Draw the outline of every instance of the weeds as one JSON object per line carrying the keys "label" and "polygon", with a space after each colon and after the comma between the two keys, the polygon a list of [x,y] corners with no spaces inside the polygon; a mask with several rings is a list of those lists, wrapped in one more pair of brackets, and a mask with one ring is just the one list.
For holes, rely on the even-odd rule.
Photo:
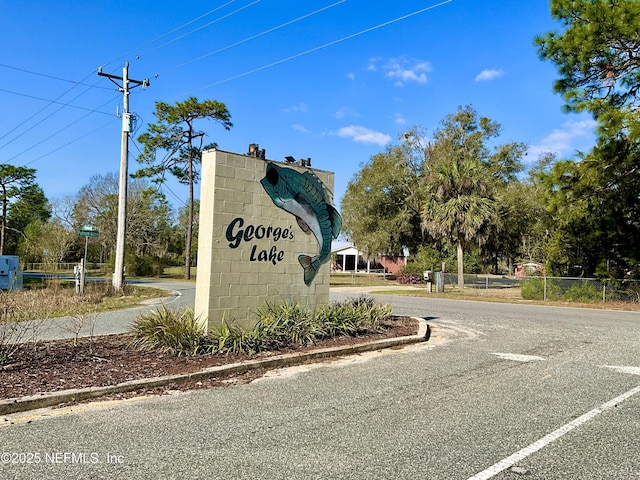
{"label": "weeds", "polygon": [[97,318],[97,313],[84,313],[73,315],[70,323],[60,324],[60,327],[73,335],[72,341],[74,347],[78,347],[78,341],[82,330],[88,330],[89,346],[88,345],[89,354],[93,354],[93,349],[95,326]]}
{"label": "weeds", "polygon": [[84,297],[76,296],[73,284],[50,278],[42,285],[19,291],[8,291],[0,290],[0,364],[9,362],[21,344],[32,342],[35,348],[43,331],[49,326],[50,319],[72,315],[73,319],[70,325],[62,326],[74,335],[73,342],[77,346],[80,330],[88,328],[90,337],[89,350],[92,354],[93,344],[93,333],[97,313],[137,305],[141,299],[166,295],[165,291],[153,288],[125,286],[125,295],[114,295],[113,290],[109,284],[99,283],[87,284]]}
{"label": "weeds", "polygon": [[88,283],[85,288],[85,296],[75,295],[75,290],[72,283],[62,283],[57,280],[48,280],[46,288],[36,288],[19,291],[3,292],[3,301],[0,307],[1,312],[6,312],[8,318],[13,321],[21,321],[39,318],[51,318],[72,315],[80,315],[112,310],[138,305],[141,299],[168,295],[166,291],[145,287],[125,286],[124,295],[115,294],[110,284],[104,283]]}
{"label": "weeds", "polygon": [[39,335],[44,329],[47,318],[25,321],[29,313],[29,306],[15,301],[15,297],[4,291],[0,290],[0,365],[11,362],[11,358],[24,342],[32,342],[35,348],[39,339]]}

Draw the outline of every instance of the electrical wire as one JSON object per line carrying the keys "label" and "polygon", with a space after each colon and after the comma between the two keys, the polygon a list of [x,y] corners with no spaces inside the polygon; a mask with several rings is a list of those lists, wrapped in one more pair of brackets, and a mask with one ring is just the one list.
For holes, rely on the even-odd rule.
{"label": "electrical wire", "polygon": [[229,82],[275,66],[320,50],[337,44],[356,37],[398,22],[452,2],[454,0],[446,0],[439,3],[413,12],[355,33],[327,43],[322,45],[288,57],[262,66],[234,76],[226,78],[226,79],[203,86],[175,96],[176,97],[183,97],[195,92],[203,90]]}
{"label": "electrical wire", "polygon": [[265,35],[290,25],[324,11],[334,7],[347,1],[348,0],[341,0],[333,4],[324,7],[302,16],[266,30],[262,32],[216,50],[209,53],[205,54],[183,63],[167,69],[155,75],[157,77],[166,73],[183,67],[227,50]]}
{"label": "electrical wire", "polygon": [[115,118],[110,121],[91,131],[62,145],[57,148],[50,151],[43,155],[28,162],[23,165],[26,166],[30,165],[64,148],[93,134],[98,131],[112,124]]}
{"label": "electrical wire", "polygon": [[[76,86],[87,86],[92,88],[103,89],[109,89],[111,88],[98,86],[95,84],[84,84],[84,83],[59,77],[29,70],[5,64],[0,63],[0,67],[10,69],[21,72],[30,74],[35,76],[39,76],[64,82],[73,84]],[[89,77],[87,76],[85,79]]]}
{"label": "electrical wire", "polygon": [[[8,90],[0,88],[0,92],[8,93],[28,98],[46,102],[50,104],[62,105],[63,106],[81,110],[88,111],[94,113],[100,113],[106,115],[112,115],[112,114],[105,112],[100,111],[96,109],[74,105],[67,103],[59,102],[55,100],[51,100],[23,93]],[[0,138],[4,138],[6,134]]]}
{"label": "electrical wire", "polygon": [[[0,139],[4,138],[21,127],[41,113],[53,104],[60,104],[64,106],[71,106],[69,103],[63,104],[57,101],[78,85],[85,85],[82,83],[96,72],[93,71],[79,82],[72,82],[75,85],[60,95],[54,100],[33,114],[25,120],[4,134]],[[139,49],[143,48],[156,42],[187,26],[196,22],[235,2],[235,0],[232,0],[224,4],[209,11],[204,14],[177,27],[138,48]],[[189,35],[199,30],[217,22],[235,13],[259,2],[261,0],[255,0],[254,2],[241,8],[234,12],[223,17],[210,22],[204,26],[200,27],[158,47],[151,51],[154,51]],[[0,147],[0,149],[5,147],[48,119],[61,109],[58,109],[30,127],[30,128],[22,132],[22,133]],[[4,64],[0,64],[2,66],[50,78],[53,78],[57,80],[65,80],[49,75],[43,74],[9,66]],[[118,59],[126,57],[127,53],[125,55],[104,64],[103,67],[117,61]],[[32,147],[11,158],[15,158],[29,151]],[[5,92],[20,95],[18,92],[7,91]],[[91,88],[95,87],[97,83],[88,86]],[[98,87],[102,89],[107,87]],[[51,139],[50,135],[47,139]]]}
{"label": "electrical wire", "polygon": [[150,45],[165,38],[170,35],[196,22],[201,19],[206,17],[227,6],[235,2],[237,0],[231,0],[226,3],[207,12],[206,13],[179,26],[142,45],[137,47],[121,56],[114,59],[102,65],[103,67],[110,64],[128,57]]}
{"label": "electrical wire", "polygon": [[208,27],[225,19],[231,16],[255,5],[262,0],[254,0],[253,2],[235,10],[204,25],[199,27],[176,38],[170,41],[160,45],[156,47],[146,54],[151,53],[159,49],[171,44],[188,36],[198,31]]}
{"label": "electrical wire", "polygon": [[[203,90],[246,76],[306,55],[337,44],[364,34],[406,19],[444,5],[454,0],[447,0],[437,4],[424,8],[377,25],[319,46],[282,59],[225,79],[220,81],[203,86],[180,95],[186,95],[192,92]],[[247,38],[223,48],[170,68],[162,72],[163,73],[180,68],[189,64],[249,41],[284,27],[344,2],[345,0],[340,1],[278,26]],[[155,51],[179,40],[193,33],[220,21],[236,13],[252,6],[261,0],[256,0],[226,15],[154,48],[151,52]],[[138,48],[139,49],[146,47],[195,22],[233,3],[236,0],[232,0],[162,35]],[[91,113],[106,113],[97,111],[107,104],[103,104],[102,106],[92,110],[86,115],[62,129],[58,131],[24,151],[16,155],[9,160],[15,159],[85,118]],[[30,164],[76,141],[80,140],[83,136],[64,145],[46,155],[45,155],[28,163]],[[60,104],[64,106],[71,106],[57,101],[68,92],[68,90],[50,104]],[[21,126],[43,110],[44,108],[12,130],[13,131]],[[84,83],[87,77],[81,81],[74,84],[73,88]],[[125,57],[126,55],[105,64],[106,65]],[[49,76],[58,80],[62,79]],[[109,100],[108,104],[114,100]],[[9,132],[1,138],[12,132]]]}
{"label": "electrical wire", "polygon": [[[171,194],[174,199],[185,207],[188,207],[188,203],[181,199],[166,183],[166,179],[163,174],[160,182],[158,182],[159,189],[162,194],[162,188],[166,188]],[[131,144],[138,150],[139,154],[142,154],[142,151],[137,143],[134,139],[131,139]]]}
{"label": "electrical wire", "polygon": [[[39,110],[17,125],[0,137],[0,140],[4,138],[21,127],[51,106],[54,102],[55,103],[78,86],[92,75],[88,75],[81,80],[81,82],[78,82],[57,97]],[[50,114],[49,116],[32,126],[28,131],[41,123],[48,118],[49,118],[54,114]],[[13,142],[15,138],[1,147],[1,148]],[[78,95],[71,100],[74,100],[81,95]],[[16,138],[18,138],[27,132],[24,132]],[[61,109],[57,109],[55,113]],[[16,93],[15,91],[10,93]]]}
{"label": "electrical wire", "polygon": [[[0,146],[1,149],[9,145],[35,128],[64,108],[67,107],[75,108],[88,111],[94,113],[100,113],[106,115],[113,115],[106,112],[99,111],[98,109],[92,109],[73,105],[69,102],[74,101],[87,92],[90,89],[85,89],[84,91],[77,95],[68,102],[64,103],[56,101],[74,88],[73,87],[53,100],[49,100],[29,95],[16,92],[9,92],[14,94],[48,102],[45,106],[3,135],[0,139],[2,139],[22,126],[52,105],[55,104],[61,105],[58,109],[34,124],[7,142]],[[0,91],[6,91],[8,90],[0,89]]]}
{"label": "electrical wire", "polygon": [[[30,146],[30,147],[8,159],[10,161],[24,154],[55,136],[64,131],[83,120],[94,112],[90,112],[85,115],[77,119],[76,121],[66,124],[66,126],[60,129],[47,137],[36,143]],[[114,101],[114,98],[113,98],[99,107],[97,108],[101,108]],[[119,99],[119,97],[114,97]]]}

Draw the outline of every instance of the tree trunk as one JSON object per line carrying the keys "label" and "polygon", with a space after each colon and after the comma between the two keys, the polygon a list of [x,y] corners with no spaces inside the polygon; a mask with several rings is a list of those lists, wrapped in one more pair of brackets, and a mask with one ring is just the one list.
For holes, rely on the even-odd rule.
{"label": "tree trunk", "polygon": [[[186,251],[185,254],[185,279],[189,281],[191,277],[190,273],[191,261],[191,251],[193,227],[194,194],[193,167],[193,159],[190,158],[189,163],[189,196],[188,209],[187,230],[185,246]],[[190,153],[192,149],[189,147]]]}
{"label": "tree trunk", "polygon": [[[8,202],[5,200],[2,204],[2,215],[0,229],[0,255],[4,255],[5,233],[6,227],[7,205]],[[6,200],[6,192],[4,197]]]}
{"label": "tree trunk", "polygon": [[458,274],[458,287],[461,292],[464,287],[464,274],[463,251],[463,235],[458,233],[457,252]]}

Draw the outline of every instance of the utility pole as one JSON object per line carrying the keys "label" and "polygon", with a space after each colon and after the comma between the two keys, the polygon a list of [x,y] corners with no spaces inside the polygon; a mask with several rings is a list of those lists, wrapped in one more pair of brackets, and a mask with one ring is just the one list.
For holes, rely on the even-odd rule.
{"label": "utility pole", "polygon": [[[124,269],[126,222],[127,194],[128,160],[128,146],[129,134],[132,129],[132,116],[129,112],[129,97],[130,89],[140,85],[144,90],[149,84],[148,78],[142,81],[129,79],[128,74],[129,63],[125,62],[122,77],[104,73],[103,74],[101,66],[98,70],[98,75],[106,77],[118,86],[118,91],[123,92],[122,133],[120,166],[118,211],[115,268],[112,280],[113,289],[118,292],[122,290],[124,281]],[[118,80],[122,82],[122,86],[118,82]]]}

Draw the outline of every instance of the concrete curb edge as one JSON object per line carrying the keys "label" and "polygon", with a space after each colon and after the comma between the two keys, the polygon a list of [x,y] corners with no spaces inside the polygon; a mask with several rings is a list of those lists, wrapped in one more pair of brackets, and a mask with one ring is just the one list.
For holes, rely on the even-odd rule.
{"label": "concrete curb edge", "polygon": [[430,327],[424,319],[417,317],[413,317],[419,322],[417,335],[379,340],[352,346],[342,347],[333,347],[302,353],[293,353],[278,355],[273,357],[207,368],[193,373],[172,375],[128,381],[115,385],[66,390],[38,395],[0,400],[0,416],[54,406],[61,404],[93,399],[110,395],[163,386],[172,383],[185,383],[189,381],[205,380],[222,374],[243,373],[252,370],[262,368],[272,369],[299,364],[311,360],[335,357],[371,351],[406,345],[427,341],[430,335]]}

